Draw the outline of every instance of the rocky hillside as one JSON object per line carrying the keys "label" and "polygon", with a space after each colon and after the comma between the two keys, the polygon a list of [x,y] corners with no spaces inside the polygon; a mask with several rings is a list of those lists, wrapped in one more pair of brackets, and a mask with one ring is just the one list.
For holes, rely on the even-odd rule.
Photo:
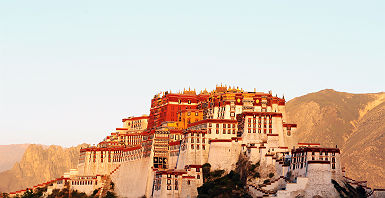
{"label": "rocky hillside", "polygon": [[15,163],[20,161],[25,151],[29,145],[30,144],[13,144],[11,145],[0,145],[0,172],[11,169]]}
{"label": "rocky hillside", "polygon": [[347,171],[347,176],[359,180],[367,180],[371,187],[381,188],[385,188],[385,158],[382,153],[385,151],[385,93],[367,94],[354,94],[335,91],[328,89],[295,98],[289,101],[286,108],[289,122],[298,123],[298,128],[295,137],[302,142],[318,142],[326,146],[333,147],[337,146],[342,149],[342,162]]}
{"label": "rocky hillside", "polygon": [[65,148],[58,146],[47,146],[30,144],[26,150],[20,162],[15,163],[12,169],[0,173],[0,192],[11,192],[33,186],[61,176],[70,169],[77,167],[79,152],[81,145],[77,146],[78,147]]}

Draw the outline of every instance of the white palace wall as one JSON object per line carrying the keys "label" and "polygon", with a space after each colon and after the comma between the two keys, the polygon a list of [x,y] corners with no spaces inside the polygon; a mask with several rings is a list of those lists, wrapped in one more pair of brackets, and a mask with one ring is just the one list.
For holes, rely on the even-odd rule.
{"label": "white palace wall", "polygon": [[[115,185],[115,191],[119,197],[135,198],[140,197],[146,194],[147,189],[147,193],[151,193],[152,184],[153,178],[151,167],[151,157],[143,158],[133,161],[123,162],[120,167],[115,173],[111,175],[111,179]],[[148,195],[145,196],[149,197]]]}
{"label": "white palace wall", "polygon": [[214,170],[222,170],[222,169],[228,172],[231,170],[235,169],[235,167],[242,149],[241,150],[241,146],[240,142],[236,142],[233,141],[229,142],[212,142],[210,143],[210,147],[208,159],[208,163],[211,165],[211,169]]}
{"label": "white palace wall", "polygon": [[331,176],[330,164],[320,164],[316,163],[314,164],[308,164],[307,178],[309,178],[309,181],[306,189],[305,190],[305,198],[309,197],[310,198],[314,196],[319,195],[323,197],[338,197],[339,195],[337,191],[335,190],[334,186],[331,182],[332,174]]}

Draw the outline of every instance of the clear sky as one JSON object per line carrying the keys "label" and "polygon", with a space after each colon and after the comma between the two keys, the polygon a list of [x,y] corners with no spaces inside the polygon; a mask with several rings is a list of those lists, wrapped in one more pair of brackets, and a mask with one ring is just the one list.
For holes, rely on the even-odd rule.
{"label": "clear sky", "polygon": [[150,99],[158,92],[168,90],[178,91],[190,86],[199,90],[205,88],[212,89],[219,83],[241,87],[247,90],[272,91],[289,99],[326,88],[355,93],[380,92],[385,90],[385,0],[357,1],[353,0],[297,1],[223,1],[128,1],[68,0],[64,1],[40,0],[2,0],[0,4],[0,144],[25,143],[55,144],[70,146],[85,142],[96,143],[122,124],[120,118],[149,113]]}

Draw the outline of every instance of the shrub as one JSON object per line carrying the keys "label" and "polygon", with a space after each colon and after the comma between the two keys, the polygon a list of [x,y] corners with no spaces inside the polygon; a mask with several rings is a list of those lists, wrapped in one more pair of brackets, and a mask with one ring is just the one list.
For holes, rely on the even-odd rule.
{"label": "shrub", "polygon": [[356,189],[357,193],[359,197],[366,197],[366,193],[365,189],[361,186],[358,186]]}
{"label": "shrub", "polygon": [[255,178],[260,178],[260,174],[261,173],[257,172],[252,176]]}
{"label": "shrub", "polygon": [[266,184],[270,182],[270,181],[271,180],[267,179],[266,180],[265,179],[263,183]]}
{"label": "shrub", "polygon": [[111,181],[110,185],[112,190],[114,190],[114,186],[115,186],[114,182]]}
{"label": "shrub", "polygon": [[111,192],[109,190],[104,198],[116,198],[117,197],[114,192]]}
{"label": "shrub", "polygon": [[269,173],[268,176],[270,178],[274,177],[274,173]]}
{"label": "shrub", "polygon": [[91,195],[89,196],[91,197],[95,197],[96,193],[97,195],[98,189],[95,189]]}

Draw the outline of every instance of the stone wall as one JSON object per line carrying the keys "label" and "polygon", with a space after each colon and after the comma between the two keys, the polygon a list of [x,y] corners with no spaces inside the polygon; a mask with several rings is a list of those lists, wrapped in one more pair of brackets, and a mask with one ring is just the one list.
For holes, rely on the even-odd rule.
{"label": "stone wall", "polygon": [[131,198],[129,197],[136,198],[145,195],[148,197],[151,195],[152,190],[153,172],[150,167],[151,167],[151,157],[144,158],[134,161],[130,161],[122,163],[119,169],[115,173],[110,176],[115,185],[115,191],[119,197],[126,197]]}
{"label": "stone wall", "polygon": [[218,170],[218,169],[227,171],[228,172],[231,170],[235,169],[236,163],[237,162],[242,149],[240,144],[241,143],[232,141],[230,142],[212,142],[210,143],[210,147],[208,159],[208,163],[210,163],[212,171],[213,170]]}

